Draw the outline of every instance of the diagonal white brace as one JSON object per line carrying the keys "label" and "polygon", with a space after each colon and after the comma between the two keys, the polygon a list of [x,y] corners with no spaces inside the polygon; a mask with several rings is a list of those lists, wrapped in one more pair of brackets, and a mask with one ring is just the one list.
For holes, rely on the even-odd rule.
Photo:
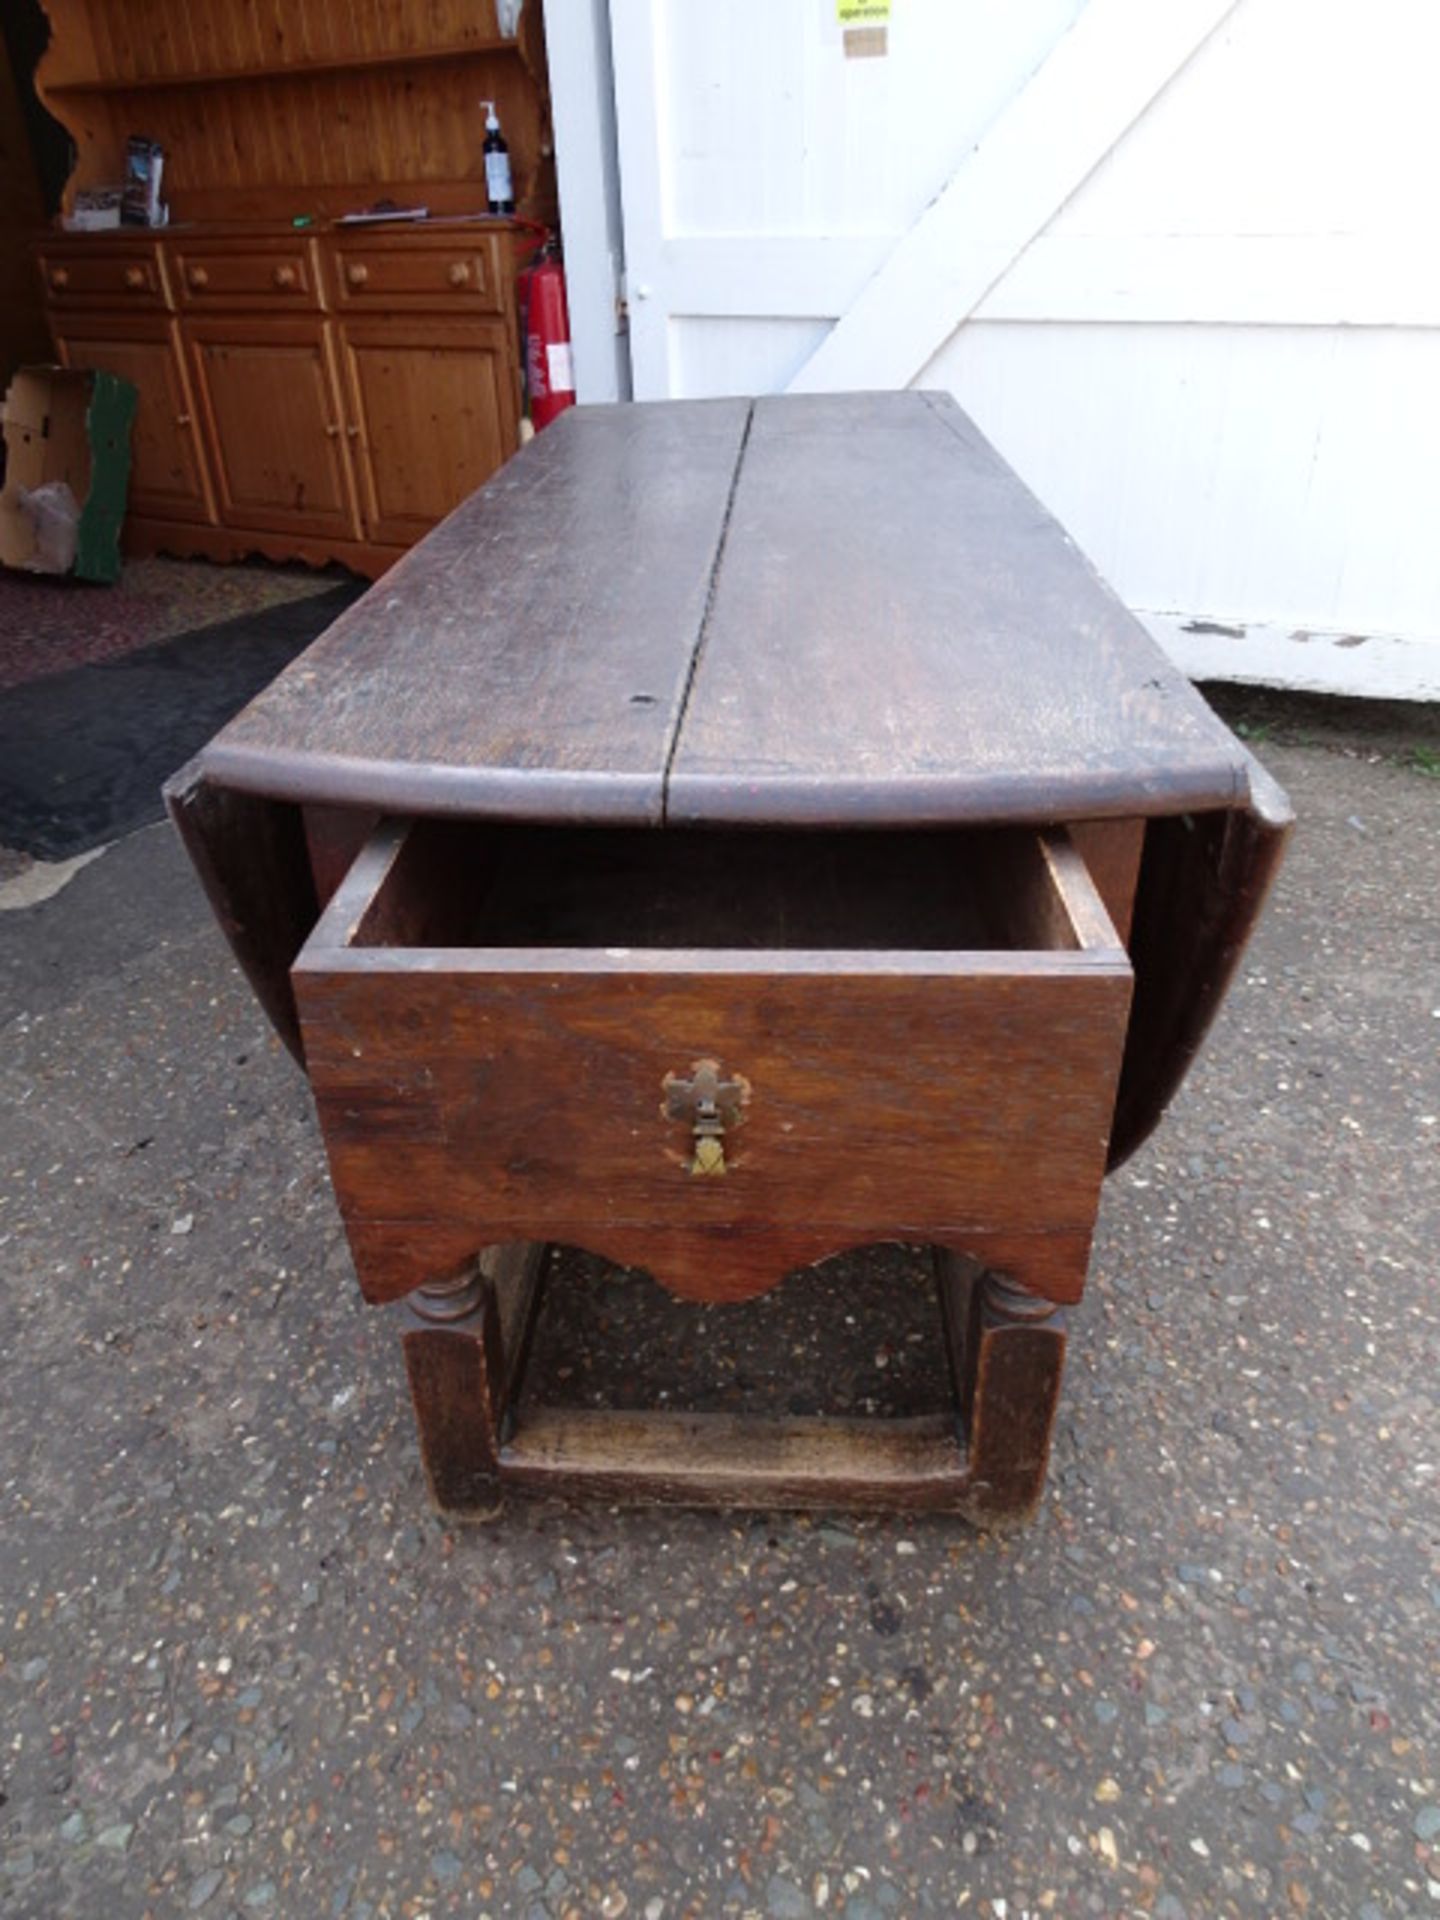
{"label": "diagonal white brace", "polygon": [[912,382],[956,328],[963,323],[1136,120],[1240,1],[1229,0],[1090,0],[1082,14],[978,143],[790,382],[790,392],[898,389]]}

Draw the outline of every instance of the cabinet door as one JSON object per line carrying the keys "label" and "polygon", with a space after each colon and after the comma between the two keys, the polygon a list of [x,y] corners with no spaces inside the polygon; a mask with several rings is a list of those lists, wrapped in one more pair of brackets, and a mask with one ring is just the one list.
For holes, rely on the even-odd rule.
{"label": "cabinet door", "polygon": [[380,544],[413,543],[488,478],[516,448],[518,431],[518,375],[510,331],[504,322],[447,322],[419,316],[413,320],[346,320],[340,333],[348,384],[350,438],[354,444],[368,538]]}
{"label": "cabinet door", "polygon": [[128,509],[136,515],[172,521],[213,524],[216,517],[195,421],[190,389],[173,321],[166,319],[86,318],[66,314],[55,339],[62,364],[82,370],[105,370],[130,380],[139,392],[132,433]]}
{"label": "cabinet door", "polygon": [[183,322],[193,373],[206,424],[222,523],[238,529],[277,531],[349,540],[358,537],[359,530],[327,324],[318,319],[208,319]]}

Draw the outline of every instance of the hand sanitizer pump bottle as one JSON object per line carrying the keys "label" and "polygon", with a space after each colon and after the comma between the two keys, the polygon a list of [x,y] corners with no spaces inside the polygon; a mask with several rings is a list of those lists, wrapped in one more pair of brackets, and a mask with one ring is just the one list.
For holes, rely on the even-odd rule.
{"label": "hand sanitizer pump bottle", "polygon": [[512,215],[516,210],[508,145],[503,137],[493,99],[480,102],[487,110],[483,148],[488,207],[491,215]]}

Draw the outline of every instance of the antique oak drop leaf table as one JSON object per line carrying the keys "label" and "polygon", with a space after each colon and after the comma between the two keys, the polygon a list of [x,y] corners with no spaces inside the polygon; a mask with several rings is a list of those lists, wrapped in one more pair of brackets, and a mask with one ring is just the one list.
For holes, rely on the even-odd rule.
{"label": "antique oak drop leaf table", "polygon": [[[1026,1514],[1040,1497],[1064,1354],[1064,1309],[1081,1298],[1101,1179],[1155,1124],[1193,1057],[1258,911],[1290,822],[1284,797],[1097,577],[1063,532],[948,398],[911,392],[574,409],[392,569],[171,783],[170,806],[219,918],[262,1004],[309,1074],[361,1288],[371,1302],[407,1300],[406,1356],[427,1472],[443,1509],[483,1512],[506,1486],[701,1503],[936,1508],[992,1523]],[[953,1415],[884,1422],[530,1410],[518,1394],[547,1241],[644,1268],[682,1297],[738,1301],[837,1251],[888,1240],[931,1248],[956,1399]]]}

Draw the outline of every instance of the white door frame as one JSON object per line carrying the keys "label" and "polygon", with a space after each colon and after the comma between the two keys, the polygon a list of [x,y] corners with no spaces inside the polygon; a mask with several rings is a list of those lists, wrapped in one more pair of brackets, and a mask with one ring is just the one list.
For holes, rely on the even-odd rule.
{"label": "white door frame", "polygon": [[624,400],[631,396],[630,360],[621,301],[624,256],[615,103],[608,0],[543,0],[567,288],[577,396],[582,403]]}

